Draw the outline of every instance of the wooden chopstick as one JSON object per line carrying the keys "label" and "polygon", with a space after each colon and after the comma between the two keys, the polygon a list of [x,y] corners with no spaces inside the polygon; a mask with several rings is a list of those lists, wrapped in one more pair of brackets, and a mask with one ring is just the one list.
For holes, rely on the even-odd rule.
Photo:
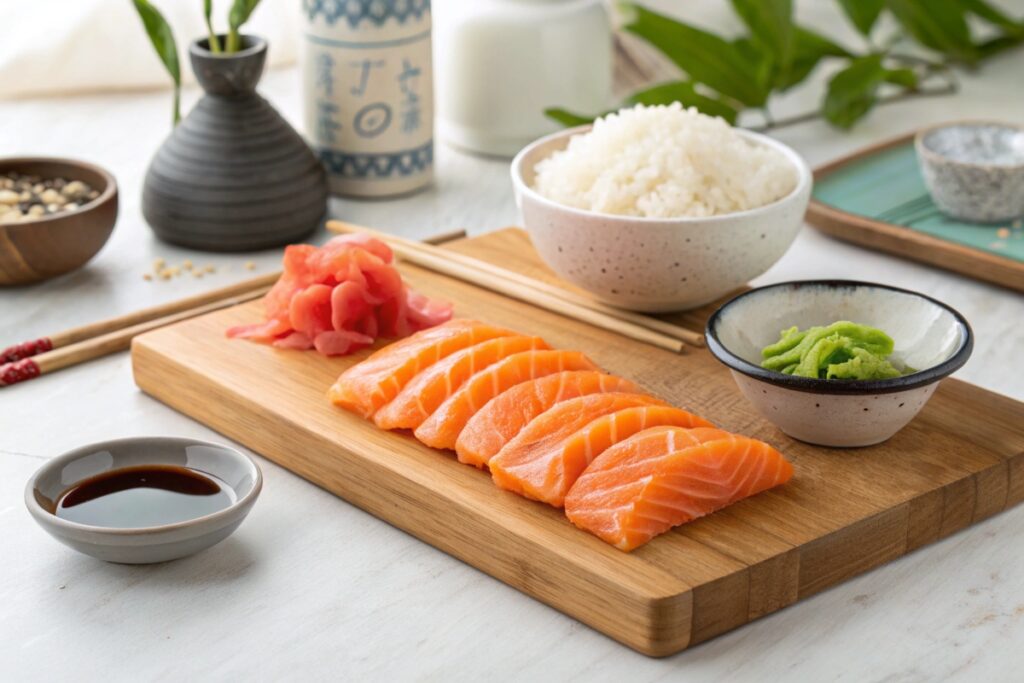
{"label": "wooden chopstick", "polygon": [[405,248],[443,257],[446,261],[452,261],[494,277],[501,278],[577,305],[582,306],[626,322],[649,329],[698,348],[705,345],[704,336],[699,333],[665,321],[641,314],[620,309],[591,299],[577,293],[451,250],[440,250],[427,245],[340,221],[329,221],[327,225],[328,229],[344,233],[363,233],[370,234],[387,242],[393,246],[398,245]]}
{"label": "wooden chopstick", "polygon": [[104,320],[69,329],[52,335],[14,345],[0,352],[0,363],[12,362],[64,347],[179,313],[197,308],[213,302],[239,296],[260,288],[266,289],[273,285],[280,276],[280,272],[253,278],[227,286]]}
{"label": "wooden chopstick", "polygon": [[31,357],[8,363],[0,367],[0,387],[7,386],[114,353],[128,349],[134,337],[145,332],[193,317],[250,301],[265,295],[271,286],[264,286],[235,296],[209,302],[195,307],[119,329]]}
{"label": "wooden chopstick", "polygon": [[681,340],[630,321],[620,319],[597,309],[577,303],[518,281],[499,276],[495,270],[475,265],[469,265],[461,260],[452,259],[449,250],[432,249],[419,245],[411,246],[407,240],[329,220],[327,228],[344,232],[365,232],[387,242],[394,252],[407,261],[442,274],[448,275],[504,295],[593,325],[676,353],[681,353],[684,345]]}
{"label": "wooden chopstick", "polygon": [[[49,342],[60,340],[60,344],[47,344],[26,357],[20,355],[16,360],[0,364],[0,388],[130,348],[131,340],[137,335],[177,322],[256,299],[266,294],[281,275],[277,272],[243,281],[207,292],[66,331],[45,339]],[[437,244],[465,237],[465,230],[441,233],[425,241]],[[35,342],[27,342],[10,349],[31,346]]]}

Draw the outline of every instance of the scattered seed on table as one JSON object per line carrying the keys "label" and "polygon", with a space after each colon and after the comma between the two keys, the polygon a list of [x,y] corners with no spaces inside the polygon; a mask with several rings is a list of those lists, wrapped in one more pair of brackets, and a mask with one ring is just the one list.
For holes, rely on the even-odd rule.
{"label": "scattered seed on table", "polygon": [[152,275],[149,273],[144,273],[142,277],[146,281],[152,281],[153,279]]}
{"label": "scattered seed on table", "polygon": [[247,270],[253,270],[256,268],[256,264],[252,261],[247,261],[244,265]]}
{"label": "scattered seed on table", "polygon": [[1002,239],[1008,238],[1011,234],[1009,229],[1004,227],[1005,228],[999,228],[996,233],[999,238]]}
{"label": "scattered seed on table", "polygon": [[207,273],[211,273],[215,272],[215,267],[212,265],[206,265],[204,269],[202,270]]}
{"label": "scattered seed on table", "polygon": [[193,264],[191,260],[185,259],[187,260],[183,261],[182,266],[185,270],[192,270],[193,266]]}
{"label": "scattered seed on table", "polygon": [[158,271],[162,269],[166,263],[165,259],[161,258],[156,258],[153,262],[153,268]]}

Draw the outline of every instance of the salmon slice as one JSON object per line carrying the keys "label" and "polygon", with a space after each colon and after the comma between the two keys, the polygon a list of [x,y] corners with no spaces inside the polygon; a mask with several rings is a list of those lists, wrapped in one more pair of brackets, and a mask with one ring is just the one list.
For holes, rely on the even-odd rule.
{"label": "salmon slice", "polygon": [[426,368],[462,349],[495,338],[511,336],[513,332],[468,319],[454,319],[444,324],[424,330],[384,347],[342,373],[328,393],[330,400],[336,405],[369,418],[382,406],[391,401],[412,378]]}
{"label": "salmon slice", "polygon": [[661,400],[640,393],[610,392],[579,397],[560,402],[532,420],[493,457],[488,463],[494,482],[500,487],[530,498],[546,502],[553,497],[558,480],[564,477],[563,472],[547,473],[549,462],[557,470],[562,463],[558,455],[565,440],[600,417],[632,407],[664,404]]}
{"label": "salmon slice", "polygon": [[592,461],[608,448],[643,430],[657,426],[674,426],[683,428],[714,427],[710,422],[685,410],[665,405],[641,405],[615,411],[594,419],[581,428],[557,442],[545,441],[546,446],[501,453],[491,461],[491,473],[497,483],[501,486],[556,507],[562,507],[567,492]]}
{"label": "salmon slice", "polygon": [[547,345],[541,338],[517,335],[492,339],[460,350],[426,368],[407,383],[397,395],[374,415],[374,422],[383,429],[417,428],[452,394],[474,374],[510,355],[533,349],[548,349]]}
{"label": "salmon slice", "polygon": [[630,551],[671,528],[715,511],[742,499],[789,481],[793,468],[777,450],[762,442],[716,429],[702,428],[655,427],[641,432],[609,448],[594,460],[571,488],[565,500],[565,513],[574,524],[624,551]]}
{"label": "salmon slice", "polygon": [[594,371],[570,371],[551,375],[517,385],[500,394],[478,411],[468,422],[456,441],[456,451],[460,462],[482,468],[495,455],[531,421],[557,403],[581,396],[609,392],[640,393],[638,388],[632,381]]}
{"label": "salmon slice", "polygon": [[533,350],[510,355],[473,376],[457,390],[425,421],[415,431],[415,436],[426,445],[438,448],[453,449],[461,432],[473,415],[492,399],[513,386],[532,379],[565,371],[597,370],[597,366],[582,353],[577,351],[549,350]]}

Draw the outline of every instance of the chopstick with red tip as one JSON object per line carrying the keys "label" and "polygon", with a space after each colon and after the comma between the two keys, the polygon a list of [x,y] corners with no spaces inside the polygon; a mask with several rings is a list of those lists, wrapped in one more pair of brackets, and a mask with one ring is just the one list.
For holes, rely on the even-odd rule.
{"label": "chopstick with red tip", "polygon": [[280,276],[280,272],[253,278],[231,285],[170,302],[132,312],[127,314],[73,328],[45,337],[13,345],[0,352],[0,363],[9,363],[25,359],[148,322],[200,307],[210,303],[246,294],[260,288],[269,288]]}

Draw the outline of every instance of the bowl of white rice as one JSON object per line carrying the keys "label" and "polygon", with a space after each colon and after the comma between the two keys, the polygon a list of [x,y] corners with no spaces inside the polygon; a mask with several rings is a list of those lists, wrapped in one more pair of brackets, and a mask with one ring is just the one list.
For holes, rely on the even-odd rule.
{"label": "bowl of white rice", "polygon": [[541,257],[559,276],[607,303],[637,311],[658,312],[690,309],[713,301],[741,287],[771,267],[788,249],[802,225],[813,179],[805,161],[788,146],[763,135],[745,131],[677,104],[647,107],[639,106],[602,117],[592,125],[566,130],[535,141],[516,155],[511,168],[516,197],[525,225]]}

